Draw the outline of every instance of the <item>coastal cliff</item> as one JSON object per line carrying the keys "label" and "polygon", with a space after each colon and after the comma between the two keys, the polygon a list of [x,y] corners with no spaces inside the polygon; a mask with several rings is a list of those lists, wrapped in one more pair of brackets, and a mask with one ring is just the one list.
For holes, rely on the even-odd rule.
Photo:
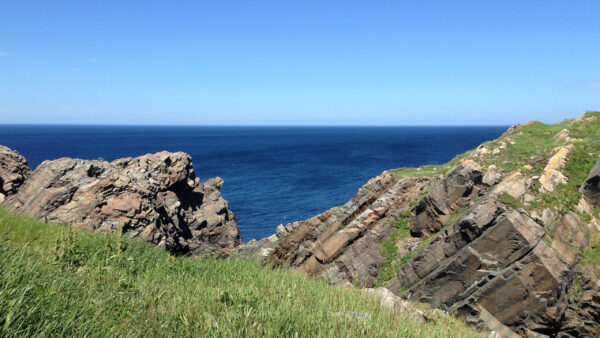
{"label": "coastal cliff", "polygon": [[588,112],[579,118],[550,125],[534,122],[513,126],[496,140],[487,142],[445,164],[390,170],[366,183],[349,202],[306,220],[278,226],[276,234],[258,241],[252,241],[237,248],[237,255],[256,259],[274,266],[292,266],[310,276],[322,278],[331,283],[371,288],[383,286],[401,297],[453,313],[476,327],[492,331],[501,336],[598,336],[600,332],[600,255],[599,250],[600,112]]}
{"label": "coastal cliff", "polygon": [[209,253],[228,254],[242,241],[233,214],[229,209],[227,201],[222,198],[219,192],[224,180],[217,177],[202,183],[195,175],[191,157],[187,154],[163,152],[132,158],[124,158],[109,162],[102,160],[86,160],[66,158],[43,162],[31,173],[23,158],[3,146],[0,156],[14,161],[2,161],[4,170],[0,172],[0,179],[9,193],[4,205],[28,215],[48,221],[101,231],[121,229],[131,237],[137,237],[165,248],[174,253],[204,254]]}
{"label": "coastal cliff", "polygon": [[513,126],[498,138],[458,156],[446,164],[389,170],[370,180],[347,203],[306,220],[278,226],[274,235],[242,244],[234,216],[219,191],[224,182],[218,177],[202,183],[195,175],[190,155],[164,152],[108,162],[99,160],[60,159],[44,162],[32,172],[23,157],[5,147],[0,147],[0,192],[6,206],[36,218],[101,231],[121,229],[126,233],[165,248],[174,253],[233,255],[257,260],[271,266],[293,267],[304,274],[333,284],[367,288],[367,292],[405,307],[399,297],[414,303],[424,303],[462,318],[466,323],[503,337],[526,336],[599,336],[600,330],[600,112],[588,112],[579,118],[550,125],[534,122]]}

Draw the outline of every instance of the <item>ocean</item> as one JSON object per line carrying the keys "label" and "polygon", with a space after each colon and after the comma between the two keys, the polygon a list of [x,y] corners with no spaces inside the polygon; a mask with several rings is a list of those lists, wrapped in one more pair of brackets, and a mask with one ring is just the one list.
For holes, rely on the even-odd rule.
{"label": "ocean", "polygon": [[366,181],[388,169],[445,163],[456,155],[476,147],[483,142],[497,138],[509,126],[461,127],[260,127],[82,126],[0,125],[0,143],[16,150],[26,157],[32,170],[42,161],[64,157],[91,159],[103,158],[110,161],[123,157],[133,157],[162,150],[187,152],[192,156],[196,174],[202,181],[220,175],[226,182],[221,191],[236,216],[243,240],[257,239],[273,234],[277,225],[308,218],[347,201]]}

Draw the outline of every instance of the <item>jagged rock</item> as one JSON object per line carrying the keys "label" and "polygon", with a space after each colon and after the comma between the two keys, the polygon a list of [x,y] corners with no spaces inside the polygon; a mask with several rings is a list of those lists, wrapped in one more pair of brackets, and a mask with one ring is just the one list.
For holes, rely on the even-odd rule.
{"label": "jagged rock", "polygon": [[242,241],[232,212],[228,208],[228,204],[221,196],[218,189],[224,184],[221,178],[210,179],[204,184],[195,176],[191,157],[184,153],[161,152],[133,158],[124,158],[109,162],[98,160],[85,160],[65,158],[41,163],[17,193],[6,200],[6,205],[35,217],[44,218],[52,222],[60,222],[97,230],[111,230],[120,226],[131,236],[136,236],[177,253],[217,253],[230,251]]}
{"label": "jagged rock", "polygon": [[595,271],[582,270],[576,273],[574,280],[578,284],[576,292],[572,293],[569,305],[564,314],[564,320],[561,325],[559,337],[600,337],[600,281],[598,277],[599,270],[596,266]]}
{"label": "jagged rock", "polygon": [[588,202],[590,204],[600,209],[600,161],[599,159],[591,170],[588,176],[581,186],[581,191],[584,197]]}
{"label": "jagged rock", "polygon": [[483,183],[483,176],[480,166],[472,161],[463,161],[453,169],[443,178],[442,182],[438,185],[425,197],[419,201],[412,211],[412,216],[409,224],[411,229],[411,234],[418,237],[435,233],[442,228],[449,216],[467,205],[477,197],[483,194],[487,189],[489,185]]}
{"label": "jagged rock", "polygon": [[[565,309],[566,300],[564,292],[569,281],[568,275],[576,262],[576,256],[573,250],[559,241],[555,241],[550,245],[540,239],[546,234],[541,227],[531,220],[528,216],[517,211],[506,211],[496,217],[478,237],[449,256],[447,253],[434,270],[422,272],[417,284],[411,288],[408,298],[414,301],[426,302],[432,305],[464,316],[467,322],[482,327],[491,324],[497,332],[497,321],[514,331],[523,334],[530,330],[541,333],[550,332],[559,321]],[[447,234],[445,239],[441,239],[431,245],[430,251],[443,251],[449,238]]]}
{"label": "jagged rock", "polygon": [[15,194],[19,188],[31,174],[31,171],[27,164],[26,159],[17,152],[5,146],[0,145],[0,203],[7,197]]}

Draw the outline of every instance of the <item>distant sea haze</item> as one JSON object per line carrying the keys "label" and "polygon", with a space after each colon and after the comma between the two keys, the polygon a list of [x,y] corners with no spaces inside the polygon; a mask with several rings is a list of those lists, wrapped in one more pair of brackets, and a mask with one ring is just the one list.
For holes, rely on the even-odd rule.
{"label": "distant sea haze", "polygon": [[366,181],[388,169],[445,163],[456,155],[476,147],[483,142],[497,138],[509,126],[459,127],[189,127],[125,126],[42,126],[0,125],[0,143],[16,150],[26,157],[33,170],[42,161],[65,157],[92,159],[103,158],[110,161],[123,157],[132,157],[164,150],[188,152],[193,158],[196,174],[202,181],[220,175],[225,181],[222,193],[236,217],[244,241],[262,238],[273,233],[277,225],[305,219],[346,202]]}

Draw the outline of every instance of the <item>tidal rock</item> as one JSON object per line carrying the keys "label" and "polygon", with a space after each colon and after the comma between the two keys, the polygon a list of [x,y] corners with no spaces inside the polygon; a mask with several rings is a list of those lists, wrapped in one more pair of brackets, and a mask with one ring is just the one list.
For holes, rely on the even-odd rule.
{"label": "tidal rock", "polygon": [[203,183],[195,176],[191,156],[181,152],[174,153],[162,152],[133,158],[122,158],[109,163],[102,160],[86,160],[65,158],[41,163],[15,195],[8,198],[5,203],[18,211],[53,222],[59,222],[97,230],[113,230],[120,227],[132,237],[139,237],[176,253],[220,253],[230,251],[241,242],[237,225],[226,201],[221,196],[219,190],[224,181],[218,177]]}
{"label": "tidal rock", "polygon": [[26,159],[17,152],[7,147],[0,145],[0,203],[7,197],[15,194],[19,188],[31,174],[31,171],[27,164]]}
{"label": "tidal rock", "polygon": [[588,176],[581,186],[581,191],[584,197],[588,202],[590,204],[600,209],[600,161],[599,159],[591,170]]}

